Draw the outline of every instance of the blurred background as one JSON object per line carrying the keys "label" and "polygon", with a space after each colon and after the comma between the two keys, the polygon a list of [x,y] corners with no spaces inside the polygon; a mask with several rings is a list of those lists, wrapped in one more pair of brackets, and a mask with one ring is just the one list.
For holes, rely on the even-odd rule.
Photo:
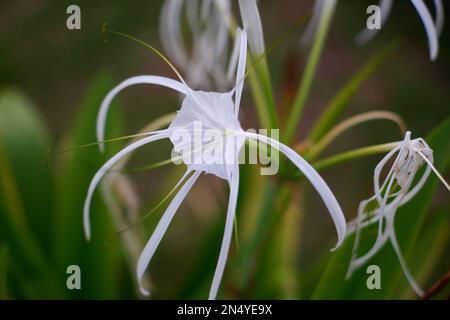
{"label": "blurred background", "polygon": [[[140,298],[135,288],[133,256],[110,214],[111,210],[97,194],[92,209],[93,242],[87,244],[82,233],[82,206],[88,184],[98,166],[122,146],[124,142],[110,143],[105,156],[99,155],[96,147],[81,149],[52,157],[45,169],[46,153],[95,142],[95,119],[101,100],[110,89],[124,79],[136,75],[151,74],[175,77],[170,69],[155,56],[135,43],[110,35],[107,42],[103,41],[100,30],[105,21],[112,28],[135,36],[162,49],[158,27],[162,1],[4,1],[0,3],[0,162],[1,169],[0,224],[0,299],[70,298]],[[302,141],[327,104],[369,59],[396,37],[400,38],[399,45],[364,82],[348,102],[341,119],[369,110],[388,110],[401,115],[414,137],[426,137],[437,125],[450,116],[450,25],[447,20],[440,41],[439,56],[435,62],[430,62],[426,35],[419,17],[409,1],[395,1],[391,16],[382,30],[368,45],[361,47],[354,45],[354,37],[365,25],[367,1],[340,1],[338,6],[296,140]],[[332,222],[318,196],[308,184],[286,183],[299,198],[287,210],[305,212],[287,231],[281,228],[259,234],[261,198],[272,205],[271,189],[261,190],[259,177],[253,180],[255,169],[246,168],[238,211],[238,240],[234,244],[221,290],[223,298],[357,298],[415,298],[398,267],[392,248],[385,249],[378,258],[387,279],[395,279],[395,284],[378,292],[368,291],[363,280],[345,281],[340,273],[326,273],[329,280],[323,279],[336,236]],[[156,298],[206,298],[219,250],[227,206],[228,186],[214,177],[204,176],[195,187],[177,214],[150,267],[147,280]],[[415,204],[399,212],[400,232],[408,233],[416,213],[424,211],[419,234],[422,240],[411,246],[407,259],[417,280],[426,290],[449,270],[449,197],[442,186],[426,198],[427,208]],[[108,138],[137,132],[151,121],[179,108],[179,98],[168,90],[154,86],[134,86],[118,95],[108,126]],[[308,52],[300,45],[302,26],[269,54],[268,59],[279,113],[286,115],[304,68]],[[371,196],[373,169],[382,156],[372,156],[343,164],[322,173],[340,202],[348,220],[355,216],[359,202]],[[129,176],[139,195],[138,214],[145,214],[169,192],[184,170],[181,166],[170,166]],[[313,6],[313,1],[261,0],[259,5],[267,45],[272,43]],[[375,121],[355,128],[341,137],[322,156],[330,155],[360,147],[403,139],[393,123]],[[132,167],[168,159],[170,143],[159,143],[133,156]],[[130,232],[136,236],[134,249],[139,252],[163,212],[159,210]],[[250,91],[246,87],[241,108],[243,128],[259,128]],[[82,276],[82,290],[67,290],[67,265],[80,265]],[[66,9],[71,3],[81,7],[81,30],[68,30]],[[341,271],[346,269],[345,260],[336,264]],[[445,2],[446,16],[450,18],[450,7]],[[447,151],[450,147],[448,138],[443,146]],[[448,168],[448,157],[440,167]],[[356,278],[365,279],[363,270]],[[322,289],[329,285],[337,290]],[[238,15],[236,2],[233,11]]]}

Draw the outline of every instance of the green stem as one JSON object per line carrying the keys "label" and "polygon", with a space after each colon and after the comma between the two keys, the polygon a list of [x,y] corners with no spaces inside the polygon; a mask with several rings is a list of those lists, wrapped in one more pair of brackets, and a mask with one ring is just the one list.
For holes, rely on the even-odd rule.
{"label": "green stem", "polygon": [[268,113],[269,108],[267,104],[263,90],[259,81],[255,73],[250,72],[248,76],[253,98],[255,104],[259,122],[262,127],[266,128],[270,128],[271,124],[271,118],[269,112]]}
{"label": "green stem", "polygon": [[[338,154],[321,160],[319,160],[313,163],[313,167],[318,171],[324,170],[339,164],[347,162],[356,159],[373,155],[387,152],[393,149],[399,142],[393,142],[391,143],[381,144],[357,149]],[[304,177],[303,175],[301,173],[292,175],[293,181]]]}
{"label": "green stem", "polygon": [[278,128],[278,118],[277,114],[276,107],[273,95],[273,90],[270,75],[269,69],[267,64],[267,60],[264,56],[263,58],[258,64],[257,68],[259,75],[259,79],[261,83],[265,100],[266,100],[269,120],[269,126],[265,128]]}
{"label": "green stem", "polygon": [[318,29],[315,35],[313,46],[309,54],[305,70],[300,84],[297,93],[286,127],[285,134],[282,140],[289,145],[297,129],[298,124],[307,99],[311,89],[318,64],[333,15],[334,12],[335,0],[324,6]]}
{"label": "green stem", "polygon": [[309,134],[309,140],[315,142],[322,138],[333,125],[338,117],[343,111],[348,104],[348,102],[354,94],[377,69],[381,64],[393,51],[399,45],[399,39],[396,38],[369,59],[356,74],[352,77],[329,103]]}

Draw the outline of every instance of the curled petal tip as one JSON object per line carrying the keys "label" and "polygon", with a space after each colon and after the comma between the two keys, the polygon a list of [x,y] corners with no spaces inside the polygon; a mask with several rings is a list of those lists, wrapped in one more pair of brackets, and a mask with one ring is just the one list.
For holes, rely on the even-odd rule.
{"label": "curled petal tip", "polygon": [[140,286],[140,292],[142,295],[147,297],[150,296],[150,292],[141,285]]}
{"label": "curled petal tip", "polygon": [[90,226],[87,226],[85,222],[84,233],[86,241],[88,241],[88,243],[91,239],[91,233]]}

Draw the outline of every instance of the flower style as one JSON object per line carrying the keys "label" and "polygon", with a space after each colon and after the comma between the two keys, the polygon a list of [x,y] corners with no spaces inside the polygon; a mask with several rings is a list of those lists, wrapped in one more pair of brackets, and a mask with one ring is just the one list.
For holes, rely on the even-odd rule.
{"label": "flower style", "polygon": [[[153,233],[143,249],[137,264],[137,277],[143,294],[149,293],[142,285],[141,280],[160,242],[177,210],[192,187],[202,173],[209,173],[226,180],[230,188],[230,193],[223,239],[209,295],[209,299],[214,299],[217,294],[225,266],[231,241],[239,186],[239,166],[236,152],[231,151],[241,150],[246,139],[262,142],[280,151],[290,159],[312,184],[321,196],[334,222],[337,231],[338,239],[336,247],[340,245],[345,237],[346,227],[345,219],[341,209],[335,197],[321,176],[299,155],[287,146],[271,138],[254,133],[246,132],[242,129],[238,117],[241,97],[244,83],[247,48],[247,34],[245,30],[237,29],[236,45],[239,49],[235,87],[229,92],[211,92],[195,91],[189,88],[179,74],[180,81],[158,76],[141,76],[133,77],[124,81],[112,90],[105,98],[100,108],[97,125],[97,137],[100,142],[104,140],[105,121],[110,104],[115,95],[128,86],[139,84],[154,84],[164,86],[174,90],[184,95],[181,108],[172,122],[167,129],[150,132],[143,138],[127,146],[110,159],[97,171],[90,184],[84,204],[84,227],[86,236],[89,240],[91,235],[90,218],[90,205],[93,194],[101,179],[107,174],[108,170],[124,157],[140,147],[162,139],[170,139],[174,146],[175,151],[181,152],[181,158],[187,166],[187,170],[177,185],[180,189],[166,209]],[[222,155],[221,163],[190,162],[189,158],[193,154],[195,159],[200,159],[211,150],[221,152],[223,143],[195,138],[198,123],[202,125],[201,129],[213,129],[220,132],[227,143],[227,148]],[[201,148],[195,148],[189,152],[183,152],[185,146],[176,139],[177,132],[187,130],[194,138],[194,144],[198,144]],[[103,151],[103,144],[99,147]]]}
{"label": "flower style", "polygon": [[[361,202],[358,209],[357,217],[347,225],[347,236],[356,233],[351,261],[347,273],[347,277],[351,276],[353,272],[371,259],[389,240],[397,256],[405,276],[417,294],[421,296],[423,292],[410,273],[404,260],[395,233],[394,222],[397,209],[412,199],[423,187],[432,169],[450,191],[450,187],[433,166],[433,152],[423,139],[419,138],[411,140],[411,133],[407,132],[403,141],[398,143],[377,165],[374,172],[374,195],[370,198]],[[361,232],[364,228],[378,222],[378,233],[374,244],[370,250],[362,256],[358,256]],[[384,181],[380,182],[382,172],[389,160],[393,159],[396,154],[395,159]],[[421,168],[425,163],[427,166],[418,180],[414,185],[415,178]]]}
{"label": "flower style", "polygon": [[[187,81],[193,86],[209,86],[212,80],[217,87],[222,88],[226,88],[232,81],[231,77],[226,77],[227,52],[230,39],[229,33],[231,14],[231,4],[229,0],[166,0],[161,11],[160,24],[161,41],[165,50],[176,65],[180,67],[187,76]],[[192,40],[192,44],[189,51],[184,40],[181,26],[183,9],[185,9],[189,30]]]}
{"label": "flower style", "polygon": [[[430,59],[434,61],[437,57],[439,48],[439,42],[438,40],[443,28],[444,20],[444,12],[442,0],[434,0],[434,4],[436,12],[436,17],[434,21],[426,5],[423,0],[410,0],[421,19],[427,35],[430,55]],[[381,27],[385,24],[390,14],[394,0],[381,0],[379,3],[381,19]],[[376,29],[370,30],[366,28],[357,35],[356,40],[357,44],[364,44],[371,40],[378,32],[380,30]]]}

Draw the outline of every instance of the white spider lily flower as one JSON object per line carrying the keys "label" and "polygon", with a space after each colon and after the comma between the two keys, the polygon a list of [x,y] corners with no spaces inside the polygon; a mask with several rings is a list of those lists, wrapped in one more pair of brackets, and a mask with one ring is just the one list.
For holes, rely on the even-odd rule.
{"label": "white spider lily flower", "polygon": [[[163,5],[160,20],[160,36],[164,49],[177,66],[186,74],[188,83],[196,87],[201,86],[210,87],[212,81],[219,88],[227,88],[232,81],[225,77],[226,72],[228,45],[230,40],[229,31],[231,15],[231,0],[166,0]],[[186,15],[191,40],[191,44],[189,49],[183,36],[182,25],[184,14]]]}
{"label": "white spider lily flower", "polygon": [[[439,44],[438,40],[443,28],[444,20],[444,12],[442,0],[433,0],[437,17],[433,20],[430,12],[423,0],[410,0],[421,19],[427,35],[430,55],[430,60],[435,60],[437,57],[439,48]],[[383,27],[389,17],[394,1],[392,0],[381,0],[379,3],[381,19],[381,27]],[[380,30],[376,29],[370,30],[366,28],[357,35],[356,40],[357,44],[364,44],[371,40],[378,32]]]}
{"label": "white spider lily flower", "polygon": [[[97,137],[99,141],[104,140],[105,119],[113,97],[125,87],[141,83],[162,85],[172,89],[184,95],[181,108],[168,128],[164,130],[149,132],[147,136],[127,146],[106,162],[97,172],[92,180],[85,200],[83,216],[86,238],[90,238],[91,232],[89,216],[91,199],[98,184],[112,166],[135,150],[143,146],[162,139],[170,139],[174,146],[175,151],[181,151],[181,158],[187,166],[186,172],[177,185],[180,189],[166,209],[153,233],[143,249],[137,264],[137,277],[143,294],[149,293],[142,285],[141,280],[160,242],[180,205],[196,181],[202,173],[210,173],[228,181],[230,192],[224,234],[218,260],[209,295],[209,299],[215,299],[224,271],[232,236],[234,219],[236,210],[239,182],[239,168],[237,155],[243,146],[246,139],[251,139],[263,142],[274,147],[286,155],[310,181],[322,198],[336,226],[338,239],[336,247],[340,245],[345,237],[346,225],[345,218],[337,201],[330,189],[318,173],[299,155],[287,146],[277,141],[262,135],[245,132],[241,127],[238,117],[241,96],[243,88],[247,50],[247,33],[238,29],[236,39],[239,49],[235,86],[233,90],[224,93],[195,91],[188,87],[184,80],[180,77],[181,82],[166,78],[154,76],[143,76],[131,78],[121,83],[108,94],[100,107],[97,131]],[[212,150],[221,155],[223,143],[196,138],[199,123],[202,128],[216,130],[224,136],[227,143],[227,147],[220,163],[191,162],[189,156],[193,154],[195,159],[201,159],[204,154]],[[184,144],[176,139],[176,133],[187,130],[194,139],[194,144],[199,144],[202,148],[189,152],[183,153]]]}
{"label": "white spider lily flower", "polygon": [[[404,139],[379,162],[374,171],[374,195],[370,198],[361,202],[358,209],[357,217],[347,225],[347,236],[356,233],[351,260],[346,277],[350,277],[355,270],[365,264],[390,240],[405,275],[412,287],[419,296],[423,295],[423,291],[415,281],[408,269],[397,240],[395,233],[394,222],[397,209],[409,201],[422,189],[432,169],[450,191],[450,187],[433,166],[433,152],[423,139],[419,138],[411,140],[411,133],[407,132]],[[362,256],[358,256],[358,252],[362,229],[378,222],[378,231],[376,239],[371,249]],[[388,163],[387,162],[396,157],[385,179],[381,183],[381,173]],[[416,177],[423,165],[427,165],[421,177],[414,183]]]}

